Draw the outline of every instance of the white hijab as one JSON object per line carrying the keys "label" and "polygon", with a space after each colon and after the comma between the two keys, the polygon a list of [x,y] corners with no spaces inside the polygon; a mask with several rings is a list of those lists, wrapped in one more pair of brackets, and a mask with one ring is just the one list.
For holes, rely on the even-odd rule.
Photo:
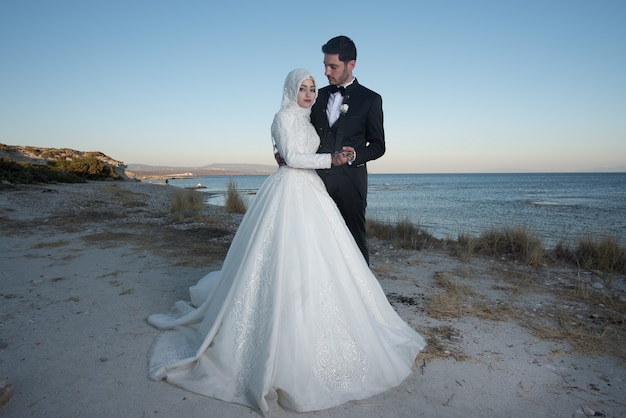
{"label": "white hijab", "polygon": [[288,73],[284,82],[283,95],[280,111],[294,112],[306,117],[310,116],[311,108],[303,108],[298,105],[297,100],[299,90],[302,82],[306,79],[311,79],[315,84],[315,99],[317,99],[318,90],[315,79],[311,73],[305,69],[299,68],[300,69],[295,69]]}

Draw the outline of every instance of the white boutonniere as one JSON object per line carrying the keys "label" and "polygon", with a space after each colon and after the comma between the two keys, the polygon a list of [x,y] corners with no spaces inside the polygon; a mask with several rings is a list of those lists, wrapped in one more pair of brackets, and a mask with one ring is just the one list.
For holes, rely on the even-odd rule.
{"label": "white boutonniere", "polygon": [[345,103],[340,106],[340,110],[341,114],[345,114],[347,113],[349,109],[349,105]]}

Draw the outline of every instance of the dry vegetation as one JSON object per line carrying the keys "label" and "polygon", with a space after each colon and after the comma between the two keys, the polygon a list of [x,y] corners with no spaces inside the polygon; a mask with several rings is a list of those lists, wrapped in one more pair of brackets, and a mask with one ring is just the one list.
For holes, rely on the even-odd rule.
{"label": "dry vegetation", "polygon": [[624,250],[615,237],[603,237],[597,238],[591,235],[579,239],[577,246],[573,248],[562,242],[557,245],[555,252],[558,257],[569,261],[585,269],[594,269],[611,273],[622,273],[626,272],[626,258]]}
{"label": "dry vegetation", "polygon": [[[198,220],[202,219],[200,213],[205,206],[204,199],[204,193],[193,190],[188,190],[182,189],[175,192],[171,207],[172,216],[171,219],[182,221],[187,218],[192,218]],[[227,213],[245,214],[247,210],[246,202],[243,194],[238,188],[237,183],[230,179],[227,185],[227,189],[225,199],[225,209]]]}
{"label": "dry vegetation", "polygon": [[[73,233],[80,233],[83,241],[106,248],[121,245],[130,245],[140,250],[152,251],[160,256],[174,260],[175,265],[192,266],[203,266],[219,263],[224,258],[238,222],[237,217],[227,221],[213,216],[204,203],[202,193],[191,190],[180,190],[172,187],[169,204],[156,208],[148,202],[151,196],[120,187],[119,183],[102,183],[97,186],[97,192],[88,197],[79,197],[73,201],[67,202],[60,208],[46,215],[45,220],[21,221],[0,216],[0,226],[4,235],[24,234],[44,228],[51,234],[56,230]],[[56,247],[66,245],[64,240],[39,245],[50,247]],[[46,194],[56,194],[53,189],[48,189]]]}
{"label": "dry vegetation", "polygon": [[[623,290],[613,287],[617,279],[623,284],[625,269],[625,251],[615,238],[596,239],[589,237],[582,238],[571,248],[561,243],[551,250],[545,249],[539,239],[523,226],[489,230],[476,237],[463,234],[456,240],[436,240],[421,228],[405,224],[399,225],[368,221],[368,236],[389,241],[394,247],[407,249],[430,248],[444,250],[468,264],[473,257],[493,260],[491,276],[499,281],[492,286],[498,297],[489,297],[476,291],[476,286],[486,279],[474,277],[470,270],[444,271],[436,272],[431,279],[438,291],[425,297],[402,297],[392,294],[388,295],[391,302],[415,307],[429,317],[445,322],[471,317],[492,321],[515,321],[539,338],[565,342],[577,353],[611,355],[626,360],[626,300]],[[451,357],[461,361],[467,357],[458,347],[459,331],[448,325],[419,328],[429,346],[418,358],[418,362],[433,358]],[[597,286],[581,276],[587,272],[600,279]],[[546,300],[534,307],[530,302],[536,294]],[[376,268],[380,277],[392,274],[386,268]],[[572,273],[566,275],[562,274],[564,262]]]}
{"label": "dry vegetation", "polygon": [[193,190],[180,189],[175,191],[172,201],[170,211],[171,211],[170,220],[172,221],[183,222],[185,219],[190,218],[197,220],[202,220],[201,211],[205,206],[203,193]]}
{"label": "dry vegetation", "polygon": [[576,267],[598,270],[603,272],[626,274],[626,250],[615,237],[607,237],[597,238],[590,236],[579,239],[576,245],[572,247],[562,242],[553,249],[546,249],[540,238],[525,226],[494,228],[485,231],[476,237],[466,234],[459,234],[456,241],[451,239],[442,240],[434,237],[427,231],[404,218],[396,223],[388,223],[370,219],[367,223],[367,233],[369,237],[375,237],[393,243],[396,248],[407,249],[443,249],[465,261],[469,261],[472,256],[485,256],[517,261],[529,266],[543,266],[548,259],[567,261]]}
{"label": "dry vegetation", "polygon": [[376,220],[370,220],[366,223],[367,233],[368,236],[375,237],[391,242],[396,248],[417,250],[434,247],[439,241],[430,234],[417,225],[412,224],[406,216],[393,223],[387,223]]}
{"label": "dry vegetation", "polygon": [[234,213],[244,214],[247,210],[247,206],[242,194],[239,190],[237,184],[233,180],[229,180],[227,188],[225,208],[227,212]]}
{"label": "dry vegetation", "polygon": [[[572,351],[584,355],[611,355],[626,361],[626,305],[623,294],[609,287],[600,290],[592,289],[588,283],[581,281],[573,285],[547,286],[537,280],[531,281],[522,274],[517,274],[508,266],[501,266],[493,273],[501,283],[492,286],[499,296],[495,297],[481,294],[475,290],[475,278],[465,277],[459,272],[436,272],[431,279],[437,291],[419,298],[403,297],[393,294],[388,295],[390,302],[414,306],[430,318],[438,320],[439,325],[419,328],[419,332],[425,337],[428,347],[418,356],[417,363],[435,358],[453,358],[460,361],[469,358],[458,345],[463,337],[460,331],[450,324],[467,317],[472,317],[487,321],[500,322],[514,321],[540,339],[558,341],[568,344]],[[535,303],[540,299],[544,303]]]}

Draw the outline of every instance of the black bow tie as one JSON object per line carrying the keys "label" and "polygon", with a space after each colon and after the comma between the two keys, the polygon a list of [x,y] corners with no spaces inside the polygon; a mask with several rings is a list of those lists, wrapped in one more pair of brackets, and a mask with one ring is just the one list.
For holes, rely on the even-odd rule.
{"label": "black bow tie", "polygon": [[343,96],[345,95],[345,87],[341,86],[334,85],[330,85],[330,93],[332,94],[338,92]]}

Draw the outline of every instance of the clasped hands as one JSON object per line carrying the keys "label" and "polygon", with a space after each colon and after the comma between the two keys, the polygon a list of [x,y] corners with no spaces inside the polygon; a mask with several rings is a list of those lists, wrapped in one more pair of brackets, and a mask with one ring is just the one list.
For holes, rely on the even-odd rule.
{"label": "clasped hands", "polygon": [[355,152],[354,147],[344,146],[341,151],[338,151],[332,154],[332,166],[339,166],[353,161],[355,157]]}
{"label": "clasped hands", "polygon": [[[353,147],[348,146],[344,146],[341,151],[338,151],[332,154],[332,166],[338,166],[354,161],[355,157],[355,151]],[[274,156],[279,166],[287,165],[285,161],[280,154],[281,153],[276,152]]]}

